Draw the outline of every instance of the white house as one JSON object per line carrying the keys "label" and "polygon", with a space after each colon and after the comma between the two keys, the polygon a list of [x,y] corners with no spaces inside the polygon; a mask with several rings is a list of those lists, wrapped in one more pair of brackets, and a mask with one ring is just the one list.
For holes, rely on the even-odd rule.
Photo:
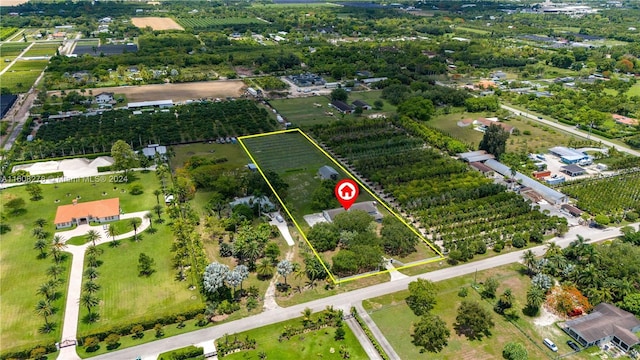
{"label": "white house", "polygon": [[102,104],[111,103],[114,99],[114,93],[112,92],[103,92],[95,96],[95,103]]}

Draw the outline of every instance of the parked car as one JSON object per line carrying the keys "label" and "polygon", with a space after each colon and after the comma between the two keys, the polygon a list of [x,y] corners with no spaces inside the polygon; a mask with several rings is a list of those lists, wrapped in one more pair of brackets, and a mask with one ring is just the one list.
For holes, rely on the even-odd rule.
{"label": "parked car", "polygon": [[283,217],[281,215],[277,215],[276,218],[277,221],[281,223],[284,221]]}
{"label": "parked car", "polygon": [[551,350],[554,352],[557,352],[558,350],[558,349],[555,343],[553,343],[550,339],[546,338],[543,341],[546,346]]}
{"label": "parked car", "polygon": [[569,340],[566,342],[569,347],[575,351],[580,351],[580,349],[579,345],[571,340]]}

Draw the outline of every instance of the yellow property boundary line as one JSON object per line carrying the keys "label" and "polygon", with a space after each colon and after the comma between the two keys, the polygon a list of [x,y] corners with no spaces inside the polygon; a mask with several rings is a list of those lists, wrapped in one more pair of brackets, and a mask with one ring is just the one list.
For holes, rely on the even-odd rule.
{"label": "yellow property boundary line", "polygon": [[338,284],[375,275],[386,273],[393,271],[387,269],[376,272],[353,276],[342,280],[336,278],[327,266],[308,239],[306,235],[281,198],[265,175],[260,165],[255,159],[242,140],[273,135],[296,132],[300,134],[304,137],[339,168],[345,173],[349,175],[360,187],[366,191],[380,204],[388,211],[406,226],[426,244],[439,256],[396,268],[394,270],[399,270],[434,262],[439,261],[444,259],[444,255],[427,240],[421,233],[405,220],[373,192],[345,168],[335,159],[323,149],[311,138],[300,129],[290,129],[288,130],[282,130],[266,133],[243,136],[237,138],[240,144],[251,160],[256,166],[258,171],[274,194],[289,217],[293,222],[296,228],[310,247],[316,257],[320,262],[334,284]]}

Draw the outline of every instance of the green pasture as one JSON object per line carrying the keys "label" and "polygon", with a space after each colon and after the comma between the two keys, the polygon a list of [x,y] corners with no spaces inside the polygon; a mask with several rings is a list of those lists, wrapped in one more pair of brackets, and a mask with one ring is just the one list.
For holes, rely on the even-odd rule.
{"label": "green pasture", "polygon": [[16,56],[18,55],[25,49],[29,46],[29,43],[19,42],[21,43],[4,43],[0,45],[0,56],[4,57],[9,56]]}
{"label": "green pasture", "polygon": [[174,170],[179,167],[183,166],[185,162],[193,156],[200,156],[208,158],[216,158],[214,159],[225,158],[228,160],[225,164],[239,168],[247,165],[250,161],[247,155],[239,144],[193,143],[195,144],[189,144],[173,146],[172,148],[176,155],[171,160],[171,166]]}
{"label": "green pasture", "polygon": [[[29,90],[46,66],[46,60],[43,64],[41,61],[30,61],[22,60],[17,62],[3,74],[0,77],[0,82],[3,88],[7,88],[12,93],[24,93]],[[13,70],[16,69],[24,69],[22,70]]]}
{"label": "green pasture", "polygon": [[[329,96],[313,96],[287,99],[270,100],[271,105],[288,121],[302,128],[306,128],[314,125],[327,123],[342,119],[355,118],[355,115],[343,115],[335,109],[329,106],[330,100]],[[362,100],[373,106],[374,101],[380,99],[381,91],[365,91],[361,92],[350,92],[348,102],[350,103],[356,100]],[[384,104],[382,110],[365,110],[361,116],[366,116],[370,114],[377,113],[389,114],[395,110],[395,107],[383,100]],[[328,113],[333,113],[333,115],[328,115]]]}
{"label": "green pasture", "polygon": [[640,82],[639,82],[635,84],[627,91],[626,95],[627,94],[629,96],[640,96]]}
{"label": "green pasture", "polygon": [[[96,294],[100,300],[100,305],[91,311],[100,313],[100,320],[94,323],[86,323],[83,319],[87,314],[87,309],[81,306],[78,334],[83,337],[91,333],[108,330],[113,327],[135,323],[147,319],[151,319],[204,307],[204,303],[198,290],[188,290],[189,281],[180,282],[175,280],[176,271],[172,265],[173,255],[170,250],[173,242],[173,235],[170,227],[166,223],[153,225],[158,230],[154,235],[144,231],[137,242],[132,239],[121,240],[119,247],[112,247],[108,243],[98,246],[104,252],[99,257],[103,264],[97,268],[99,275],[94,281],[102,287]],[[156,272],[148,277],[139,276],[137,267],[139,253],[144,253],[154,259]]]}
{"label": "green pasture", "polygon": [[[255,350],[246,350],[224,356],[225,359],[259,359],[258,354],[262,352],[266,353],[268,359],[291,360],[319,358],[324,359],[344,359],[339,351],[343,346],[350,354],[349,359],[368,359],[367,355],[357,339],[347,324],[342,324],[346,334],[344,340],[336,341],[334,337],[336,328],[330,327],[293,336],[289,340],[277,341],[286,326],[297,327],[302,326],[302,318],[295,319],[235,334],[229,335],[232,340],[236,335],[239,340],[248,337],[256,340],[257,346]],[[217,342],[222,342],[225,338],[220,338]]]}
{"label": "green pasture", "polygon": [[[525,345],[530,359],[545,359],[556,355],[543,345],[542,340],[547,337],[554,341],[559,348],[558,355],[572,352],[565,342],[570,338],[555,325],[534,325],[534,318],[530,318],[519,312],[519,318],[512,323],[493,311],[493,303],[482,299],[478,293],[471,287],[476,277],[479,283],[490,277],[496,277],[500,283],[497,294],[501,294],[505,289],[510,288],[516,299],[514,307],[521,309],[526,303],[526,291],[530,283],[520,264],[511,264],[473,274],[437,282],[438,293],[437,304],[432,311],[446,322],[451,332],[447,347],[440,353],[420,353],[419,348],[413,345],[411,336],[412,324],[420,319],[407,306],[405,300],[408,295],[408,290],[364,301],[363,305],[382,332],[402,359],[495,359],[502,358],[501,352],[507,342],[516,341]],[[478,301],[490,312],[495,325],[491,332],[491,336],[471,341],[462,335],[457,335],[453,327],[458,307],[463,299],[457,295],[461,287],[468,287],[468,296],[464,299]],[[581,354],[578,358],[590,358]]]}

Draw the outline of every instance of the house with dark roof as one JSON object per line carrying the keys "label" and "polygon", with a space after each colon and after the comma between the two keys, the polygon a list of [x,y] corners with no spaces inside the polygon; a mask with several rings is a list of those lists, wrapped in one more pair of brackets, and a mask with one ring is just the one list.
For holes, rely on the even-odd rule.
{"label": "house with dark roof", "polygon": [[[374,221],[378,222],[382,222],[383,215],[378,211],[376,201],[367,201],[365,202],[361,202],[355,203],[350,207],[348,211],[357,210],[365,211],[366,212],[373,217]],[[325,210],[321,213],[327,222],[333,222],[334,218],[339,214],[345,212],[344,208],[340,207],[335,209]]]}
{"label": "house with dark roof", "polygon": [[319,177],[323,180],[337,180],[339,176],[339,173],[333,168],[329,166],[326,165],[319,168],[318,173]]}
{"label": "house with dark roof", "polygon": [[626,351],[636,344],[640,344],[640,340],[634,333],[640,331],[640,321],[634,315],[611,304],[605,303],[601,303],[595,307],[591,313],[576,319],[568,321],[563,324],[563,330],[581,344],[586,347],[611,342]]}
{"label": "house with dark roof", "polygon": [[333,100],[329,105],[344,114],[350,114],[353,112],[353,108],[349,105],[342,101],[338,100]]}
{"label": "house with dark roof", "polygon": [[574,164],[570,164],[570,165],[563,166],[561,167],[561,171],[571,176],[572,177],[578,176],[583,174],[587,171],[585,169],[579,166]]}
{"label": "house with dark roof", "polygon": [[361,108],[364,110],[371,110],[372,108],[372,106],[365,102],[361,100],[355,100],[352,104],[354,108],[360,107]]}

